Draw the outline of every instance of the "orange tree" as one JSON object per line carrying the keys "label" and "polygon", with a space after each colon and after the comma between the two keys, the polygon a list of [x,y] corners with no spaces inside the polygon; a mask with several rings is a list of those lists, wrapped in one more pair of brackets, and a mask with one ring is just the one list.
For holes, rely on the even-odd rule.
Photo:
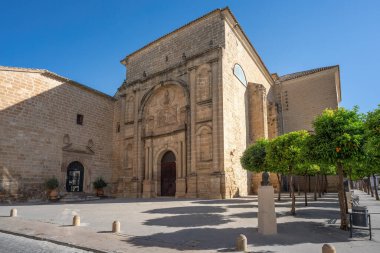
{"label": "orange tree", "polygon": [[358,112],[358,108],[356,107],[352,110],[348,110],[343,108],[339,108],[335,110],[327,109],[320,115],[316,117],[315,121],[313,123],[315,134],[312,145],[316,158],[322,163],[331,164],[335,164],[336,166],[338,177],[338,191],[341,223],[340,227],[343,231],[348,229],[344,188],[343,184],[344,176],[344,168],[348,166],[354,161],[362,160],[361,159],[363,155],[364,131],[363,118]]}
{"label": "orange tree", "polygon": [[290,191],[292,199],[291,214],[295,216],[295,198],[293,180],[293,175],[298,173],[299,166],[303,161],[302,156],[304,147],[307,139],[309,135],[306,131],[295,131],[280,136],[270,141],[267,147],[266,163],[271,167],[286,173],[286,174],[290,175]]}
{"label": "orange tree", "polygon": [[271,166],[271,164],[267,163],[267,157],[266,159],[268,144],[269,146],[270,141],[265,139],[261,139],[256,142],[248,147],[244,152],[240,160],[242,167],[246,170],[259,173],[265,171],[276,173],[277,175],[279,185],[278,188],[278,200],[281,201],[281,182],[282,182],[280,174],[284,172],[279,169],[279,168],[275,166]]}
{"label": "orange tree", "polygon": [[266,157],[266,148],[269,142],[269,141],[265,139],[261,139],[256,142],[248,147],[243,153],[242,157],[240,159],[241,164],[244,169],[249,171],[256,172],[261,172],[267,170],[267,166],[265,161]]}
{"label": "orange tree", "polygon": [[368,171],[367,175],[372,174],[374,180],[374,184],[376,199],[379,200],[379,195],[377,190],[376,179],[375,174],[380,174],[380,104],[378,108],[371,112],[368,112],[364,125],[365,129],[365,137],[366,141],[365,146],[365,156],[366,160],[365,164],[367,165]]}

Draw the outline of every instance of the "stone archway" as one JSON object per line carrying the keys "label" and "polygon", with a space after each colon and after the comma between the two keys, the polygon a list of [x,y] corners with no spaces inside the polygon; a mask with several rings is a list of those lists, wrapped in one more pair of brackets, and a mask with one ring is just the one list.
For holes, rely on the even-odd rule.
{"label": "stone archway", "polygon": [[161,160],[161,196],[175,196],[176,190],[176,159],[175,154],[171,151],[167,151],[163,156]]}
{"label": "stone archway", "polygon": [[84,167],[81,162],[75,161],[69,164],[67,168],[66,186],[66,190],[69,192],[83,192],[84,172]]}

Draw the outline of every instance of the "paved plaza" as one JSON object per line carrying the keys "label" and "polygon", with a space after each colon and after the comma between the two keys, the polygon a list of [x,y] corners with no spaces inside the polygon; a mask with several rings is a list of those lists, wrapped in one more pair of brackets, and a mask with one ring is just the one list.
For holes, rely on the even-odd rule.
{"label": "paved plaza", "polygon": [[[11,233],[60,243],[67,246],[78,247],[83,250],[90,250],[100,252],[172,252],[176,251],[213,252],[233,252],[235,245],[235,240],[240,233],[246,235],[248,240],[248,247],[251,252],[321,252],[321,248],[324,243],[330,243],[334,245],[338,252],[377,252],[380,247],[380,215],[372,214],[373,228],[373,241],[368,240],[367,231],[356,232],[353,239],[349,239],[349,233],[339,230],[339,212],[336,194],[328,194],[317,201],[312,201],[310,196],[308,208],[304,206],[303,195],[297,197],[297,213],[295,217],[289,215],[290,200],[285,193],[281,202],[276,202],[276,208],[278,227],[278,234],[273,236],[264,236],[257,233],[257,196],[226,200],[177,199],[169,198],[143,199],[105,199],[94,201],[67,204],[53,203],[4,205],[0,206],[0,232]],[[369,212],[380,213],[380,202],[375,200],[364,193],[356,191],[360,196],[360,204],[368,206]],[[116,235],[110,232],[113,220],[119,220],[121,224],[121,233]],[[75,227],[71,226],[73,215],[80,215],[81,221],[81,227]],[[13,218],[9,217],[10,208],[17,208],[19,217]]]}

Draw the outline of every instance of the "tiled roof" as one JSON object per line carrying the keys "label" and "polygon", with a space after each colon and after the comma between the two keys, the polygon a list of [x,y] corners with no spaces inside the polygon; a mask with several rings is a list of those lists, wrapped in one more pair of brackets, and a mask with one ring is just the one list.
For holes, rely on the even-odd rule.
{"label": "tiled roof", "polygon": [[281,76],[279,78],[280,81],[286,81],[294,79],[305,76],[319,72],[326,70],[333,69],[331,68],[339,67],[339,65],[335,65],[333,66],[329,66],[318,68],[313,69],[304,71],[298,72],[293,73]]}
{"label": "tiled roof", "polygon": [[60,80],[76,86],[80,88],[84,89],[88,91],[93,92],[104,97],[114,100],[114,98],[113,97],[109,95],[94,89],[90,87],[67,78],[59,75],[53,72],[43,69],[30,68],[12,67],[4,66],[0,66],[0,70],[6,71],[25,72],[35,73],[39,73],[42,75],[52,78],[58,79]]}

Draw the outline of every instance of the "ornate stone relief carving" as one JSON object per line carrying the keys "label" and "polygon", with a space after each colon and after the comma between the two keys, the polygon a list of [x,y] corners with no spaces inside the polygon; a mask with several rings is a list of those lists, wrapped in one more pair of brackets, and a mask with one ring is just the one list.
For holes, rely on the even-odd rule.
{"label": "ornate stone relief carving", "polygon": [[149,99],[149,100],[144,109],[143,122],[143,126],[145,135],[154,135],[163,133],[167,133],[173,131],[177,129],[185,123],[187,119],[187,114],[186,99],[183,91],[181,87],[177,85],[166,85],[157,89],[153,95]]}

